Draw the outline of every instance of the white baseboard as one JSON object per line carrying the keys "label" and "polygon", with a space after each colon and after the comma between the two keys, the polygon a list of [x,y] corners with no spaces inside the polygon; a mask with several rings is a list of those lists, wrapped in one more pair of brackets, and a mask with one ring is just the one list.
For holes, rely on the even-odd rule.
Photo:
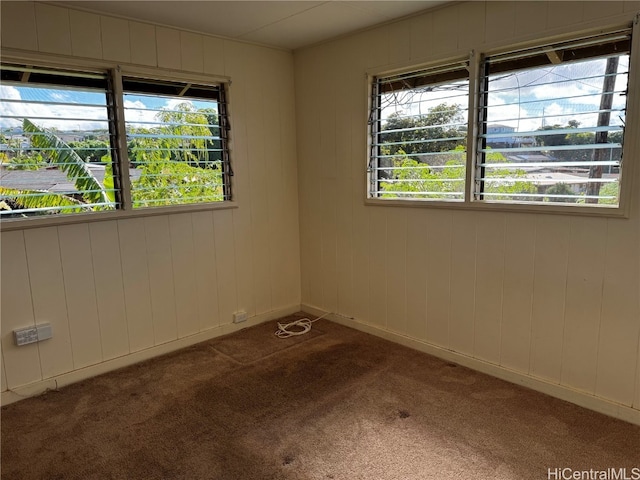
{"label": "white baseboard", "polygon": [[30,397],[38,395],[48,390],[52,390],[131,365],[187,347],[201,342],[298,312],[300,308],[299,303],[287,307],[250,317],[244,322],[236,324],[231,323],[222,325],[182,338],[100,363],[42,380],[17,387],[1,393],[0,404],[5,405]]}
{"label": "white baseboard", "polygon": [[[337,323],[368,333],[437,357],[472,369],[543,393],[575,404],[588,409],[638,425],[640,425],[640,410],[561,385],[552,383],[523,373],[518,372],[453,351],[449,350],[366,323],[359,320],[331,313],[326,318]],[[302,304],[301,309],[306,312],[317,316],[324,315],[326,311],[310,305]]]}

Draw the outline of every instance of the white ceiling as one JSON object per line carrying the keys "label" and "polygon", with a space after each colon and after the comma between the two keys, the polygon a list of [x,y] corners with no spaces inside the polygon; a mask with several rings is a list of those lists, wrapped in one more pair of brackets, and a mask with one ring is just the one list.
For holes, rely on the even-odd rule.
{"label": "white ceiling", "polygon": [[84,1],[60,1],[56,3],[78,8],[200,32],[290,49],[300,48],[347,33],[409,15],[448,2],[428,0],[373,0],[343,1],[339,0],[321,1],[237,1],[212,0],[190,1],[111,1]]}

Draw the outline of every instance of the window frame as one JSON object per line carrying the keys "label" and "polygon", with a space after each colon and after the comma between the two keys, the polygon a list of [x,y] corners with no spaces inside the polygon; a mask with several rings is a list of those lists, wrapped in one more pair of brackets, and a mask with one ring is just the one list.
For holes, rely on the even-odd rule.
{"label": "window frame", "polygon": [[[115,134],[115,141],[112,150],[114,181],[118,184],[120,201],[119,208],[111,211],[85,212],[66,215],[48,215],[19,218],[5,218],[0,221],[0,230],[5,231],[80,223],[172,214],[238,208],[235,194],[230,199],[217,202],[208,202],[139,208],[133,209],[132,204],[124,113],[122,76],[165,81],[217,86],[224,90],[227,134],[226,143],[226,152],[231,158],[233,149],[233,137],[230,126],[231,110],[230,106],[231,88],[231,80],[228,76],[180,72],[159,68],[124,65],[106,61],[69,58],[61,58],[55,55],[22,52],[12,49],[2,48],[2,62],[9,64],[25,64],[44,69],[48,68],[71,71],[105,73],[111,88],[107,92],[107,96],[113,103]],[[234,178],[231,160],[228,158],[229,169],[222,174],[230,179]],[[230,181],[230,195],[232,186]]]}
{"label": "window frame", "polygon": [[[627,132],[640,131],[640,36],[639,15],[635,15],[631,21],[609,27],[590,31],[569,33],[563,35],[478,51],[472,50],[469,55],[469,116],[468,121],[465,196],[463,202],[442,200],[386,198],[372,197],[370,193],[369,163],[372,150],[370,127],[367,121],[367,154],[364,179],[364,204],[369,206],[408,207],[527,213],[539,213],[581,216],[595,216],[617,218],[629,218],[632,200],[631,188],[640,160],[640,140]],[[624,29],[631,29],[631,44],[629,59],[628,91],[626,109],[625,141],[622,148],[624,170],[621,175],[619,201],[618,207],[605,207],[587,204],[581,205],[565,205],[555,202],[544,204],[509,202],[493,202],[475,199],[475,187],[481,124],[479,116],[482,98],[481,91],[483,58],[520,50],[532,49],[566,42],[575,41],[592,36],[616,32]],[[371,113],[373,97],[373,86],[375,78],[419,71],[460,60],[460,56],[423,64],[406,65],[392,70],[369,71],[366,76],[368,97],[367,114]]]}

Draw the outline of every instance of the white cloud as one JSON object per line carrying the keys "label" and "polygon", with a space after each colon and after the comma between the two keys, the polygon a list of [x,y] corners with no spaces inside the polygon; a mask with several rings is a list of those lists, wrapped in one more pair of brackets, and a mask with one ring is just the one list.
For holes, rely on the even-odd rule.
{"label": "white cloud", "polygon": [[[0,127],[18,127],[22,125],[22,119],[26,118],[44,128],[55,128],[62,131],[75,130],[94,130],[107,128],[107,114],[106,107],[91,107],[67,105],[52,105],[29,102],[29,99],[23,99],[19,88],[5,85],[0,85],[0,98],[4,101],[0,101]],[[21,100],[21,102],[14,101]]]}

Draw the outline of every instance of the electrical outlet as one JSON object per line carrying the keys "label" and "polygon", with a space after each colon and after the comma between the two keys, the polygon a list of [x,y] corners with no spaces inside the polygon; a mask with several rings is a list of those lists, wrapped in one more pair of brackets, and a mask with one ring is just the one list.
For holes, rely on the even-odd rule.
{"label": "electrical outlet", "polygon": [[28,327],[14,330],[14,341],[17,346],[20,346],[29,344],[52,338],[52,328],[50,323],[44,323],[32,327]]}
{"label": "electrical outlet", "polygon": [[248,314],[244,311],[240,311],[233,314],[233,323],[240,323],[246,321],[248,317]]}
{"label": "electrical outlet", "polygon": [[30,344],[38,341],[38,333],[36,327],[29,327],[25,328],[13,330],[15,343],[18,347],[19,346]]}

